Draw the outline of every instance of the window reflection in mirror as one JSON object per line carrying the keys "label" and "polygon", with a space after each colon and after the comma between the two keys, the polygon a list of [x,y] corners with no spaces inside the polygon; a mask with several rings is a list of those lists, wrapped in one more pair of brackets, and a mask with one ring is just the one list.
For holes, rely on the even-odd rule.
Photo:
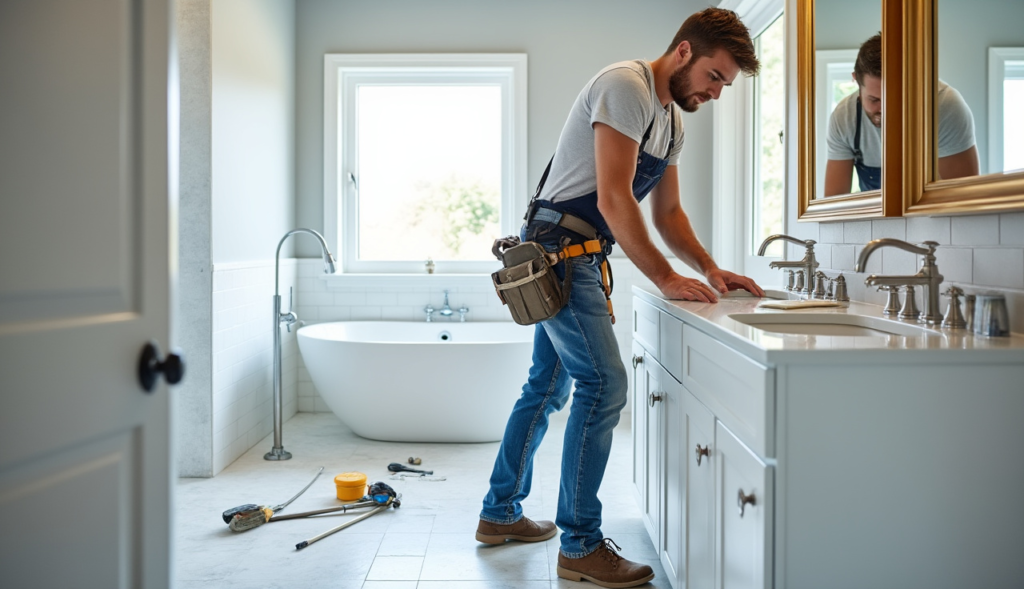
{"label": "window reflection in mirror", "polygon": [[1024,170],[1024,116],[1020,105],[1024,102],[1024,24],[1024,0],[939,0],[937,13],[938,81],[936,96],[937,135],[933,147],[938,157],[929,175],[934,180],[959,178],[983,174]]}
{"label": "window reflection in mirror", "polygon": [[815,85],[815,124],[816,198],[881,189],[881,86],[881,3],[877,1],[817,0],[815,4]]}

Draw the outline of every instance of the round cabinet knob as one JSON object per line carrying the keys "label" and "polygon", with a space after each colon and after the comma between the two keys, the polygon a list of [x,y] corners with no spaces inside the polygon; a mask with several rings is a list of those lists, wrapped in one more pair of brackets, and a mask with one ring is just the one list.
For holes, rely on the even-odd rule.
{"label": "round cabinet knob", "polygon": [[710,458],[709,450],[709,446],[705,446],[703,449],[698,443],[696,446],[696,460],[698,468],[701,464],[702,456]]}
{"label": "round cabinet knob", "polygon": [[743,490],[739,488],[738,495],[738,501],[737,499],[739,516],[742,518],[744,514],[745,505],[749,504],[752,505],[756,505],[756,498],[754,492],[748,495],[744,494]]}
{"label": "round cabinet knob", "polygon": [[650,407],[654,407],[654,403],[662,401],[663,397],[661,394],[650,393],[648,398],[648,402]]}
{"label": "round cabinet knob", "polygon": [[144,347],[140,356],[138,366],[138,375],[141,386],[147,393],[152,391],[160,374],[163,374],[168,384],[177,384],[183,378],[184,370],[183,360],[179,354],[169,353],[164,360],[160,360],[160,352],[156,342],[149,342]]}
{"label": "round cabinet knob", "polygon": [[643,361],[643,356],[641,356],[633,355],[632,360],[632,365],[634,369],[636,369],[638,365],[642,363]]}

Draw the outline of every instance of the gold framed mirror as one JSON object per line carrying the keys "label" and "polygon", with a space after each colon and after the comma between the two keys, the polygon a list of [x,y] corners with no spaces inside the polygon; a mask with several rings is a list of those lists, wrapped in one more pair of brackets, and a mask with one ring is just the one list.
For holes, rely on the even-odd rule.
{"label": "gold framed mirror", "polygon": [[796,2],[797,12],[798,170],[798,219],[802,221],[822,221],[893,216],[902,214],[902,189],[903,127],[900,123],[903,107],[903,8],[901,0],[880,0],[880,22],[860,32],[853,50],[855,55],[861,42],[881,31],[881,111],[885,113],[875,134],[880,144],[880,155],[876,154],[881,166],[879,189],[869,189],[859,192],[826,196],[822,189],[826,138],[821,130],[825,126],[820,122],[829,120],[829,114],[822,115],[823,97],[831,97],[834,93],[828,89],[822,92],[818,61],[819,45],[816,39],[821,17],[820,9],[831,4],[821,1],[808,0]]}
{"label": "gold framed mirror", "polygon": [[[908,0],[903,30],[903,49],[905,56],[904,88],[906,109],[903,124],[904,137],[915,139],[906,142],[904,148],[904,215],[939,215],[998,212],[1024,209],[1024,170],[1019,157],[1004,159],[997,135],[1014,139],[1018,144],[1024,135],[1024,124],[1017,122],[1004,129],[1004,103],[998,85],[989,88],[1001,50],[1011,49],[1024,57],[1024,30],[1020,26],[1022,16],[1006,14],[1006,10],[1016,8],[1024,15],[1024,2],[1020,7],[1002,2],[974,1],[966,7],[954,6],[950,1],[930,0]],[[941,179],[947,154],[942,152],[948,135],[949,112],[955,110],[940,93],[949,94],[948,86],[958,87],[973,119],[978,160],[973,174],[951,179]],[[967,48],[940,46],[939,37],[947,27],[943,42],[969,41],[978,46]],[[973,29],[978,34],[966,34]],[[939,113],[943,122],[940,130]]]}

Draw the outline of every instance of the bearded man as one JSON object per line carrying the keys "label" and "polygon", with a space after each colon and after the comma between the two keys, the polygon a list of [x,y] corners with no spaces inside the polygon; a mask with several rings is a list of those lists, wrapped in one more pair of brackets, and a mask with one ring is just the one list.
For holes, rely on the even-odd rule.
{"label": "bearded man", "polygon": [[[554,267],[561,279],[569,263],[572,273],[570,300],[556,315],[535,325],[533,364],[522,394],[511,413],[483,503],[476,539],[496,545],[510,540],[532,542],[548,540],[561,528],[557,576],[576,581],[585,579],[605,587],[630,587],[648,582],[655,576],[651,567],[622,559],[614,542],[601,533],[601,503],[596,496],[606,468],[614,429],[627,398],[628,379],[612,326],[610,290],[602,270],[613,245],[617,242],[627,256],[668,298],[716,303],[718,293],[741,288],[761,297],[764,293],[751,279],[720,269],[698,240],[681,205],[677,165],[684,137],[681,111],[695,112],[700,105],[716,98],[741,72],[754,76],[760,67],[747,29],[733,11],[709,8],[686,19],[664,54],[653,61],[627,61],[609,65],[587,83],[573,105],[548,168],[529,207],[520,239],[541,243],[548,251],[560,251],[569,244],[597,243]],[[548,416],[566,404],[574,380],[575,390],[566,427],[556,521],[534,521],[524,516],[521,503],[530,493],[534,455],[548,427]],[[654,226],[673,253],[704,276],[708,283],[679,275],[651,240],[638,203],[650,192]]]}
{"label": "bearded man", "polygon": [[[882,39],[879,33],[865,41],[859,49],[852,76],[859,90],[841,99],[830,115],[827,142],[828,149],[824,185],[824,197],[850,193],[855,169],[860,191],[879,190],[881,186],[882,65]],[[937,105],[939,124],[937,172],[940,180],[978,175],[980,166],[978,152],[976,146],[974,120],[969,106],[958,91],[940,80],[937,89]]]}

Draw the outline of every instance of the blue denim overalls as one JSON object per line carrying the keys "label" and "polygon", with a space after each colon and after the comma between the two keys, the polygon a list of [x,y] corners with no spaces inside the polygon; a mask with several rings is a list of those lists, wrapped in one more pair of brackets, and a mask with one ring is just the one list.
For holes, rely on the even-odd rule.
{"label": "blue denim overalls", "polygon": [[860,147],[861,124],[862,118],[862,108],[859,96],[856,103],[856,128],[854,142],[854,164],[858,174],[859,184],[861,191],[877,190],[881,188],[881,176],[882,168],[868,166],[864,164],[863,157]]}
{"label": "blue denim overalls", "polygon": [[[568,212],[590,223],[607,243],[603,254],[575,256],[554,266],[563,277],[565,264],[572,264],[573,280],[568,302],[556,316],[535,325],[533,363],[522,394],[512,410],[494,466],[480,516],[484,521],[508,525],[523,517],[521,502],[530,494],[534,456],[547,430],[549,414],[565,406],[575,380],[571,411],[566,423],[555,524],[561,529],[560,552],[569,558],[582,558],[601,545],[601,504],[597,495],[608,461],[614,428],[626,403],[629,382],[608,312],[600,270],[601,259],[609,253],[613,237],[596,206],[597,192],[562,203],[533,202],[521,235],[552,250],[559,249],[561,237],[568,237],[579,243],[584,239],[556,224],[560,213]],[[654,122],[644,135],[632,188],[638,202],[662,179],[674,144],[674,115],[670,143],[665,157],[660,159],[642,151]]]}

